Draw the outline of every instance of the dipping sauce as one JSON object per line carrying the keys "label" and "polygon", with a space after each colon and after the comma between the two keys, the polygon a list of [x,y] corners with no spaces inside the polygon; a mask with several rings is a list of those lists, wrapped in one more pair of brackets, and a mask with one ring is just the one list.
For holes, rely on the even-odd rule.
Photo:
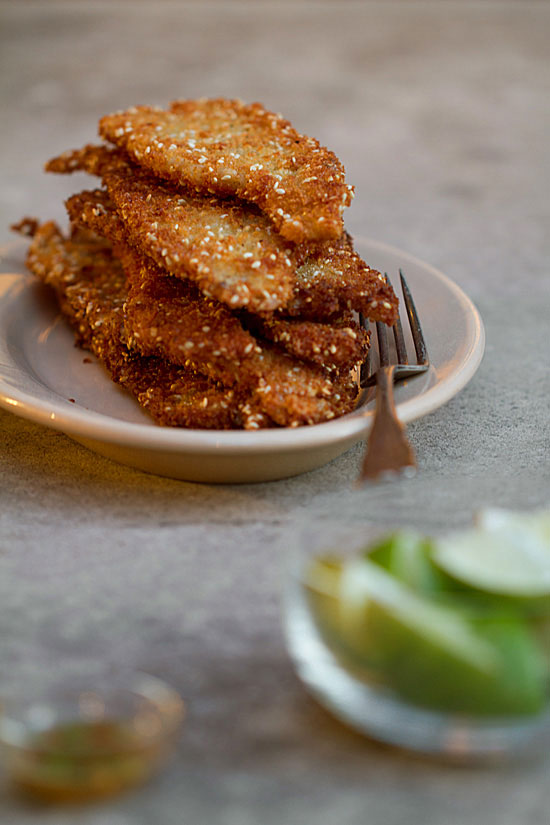
{"label": "dipping sauce", "polygon": [[97,798],[110,795],[139,784],[146,780],[157,766],[166,749],[162,743],[144,744],[140,733],[134,729],[131,723],[104,720],[95,722],[78,722],[59,724],[48,730],[30,736],[26,746],[11,754],[10,764],[11,778],[17,788],[27,793],[54,801],[73,801]]}

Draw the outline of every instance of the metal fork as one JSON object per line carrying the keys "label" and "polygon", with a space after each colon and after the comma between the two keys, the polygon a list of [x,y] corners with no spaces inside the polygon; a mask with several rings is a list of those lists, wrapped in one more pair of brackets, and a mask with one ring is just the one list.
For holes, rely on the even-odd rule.
{"label": "metal fork", "polygon": [[[409,288],[401,270],[400,277],[405,306],[416,353],[417,364],[409,363],[401,320],[399,316],[393,327],[397,363],[390,364],[390,358],[386,324],[376,322],[379,357],[379,366],[374,372],[370,372],[370,357],[361,369],[361,386],[366,388],[375,384],[377,389],[375,414],[358,483],[385,475],[403,473],[410,475],[414,474],[417,464],[413,448],[407,438],[404,428],[397,415],[393,395],[393,383],[427,372],[430,365],[425,342],[415,305]],[[368,329],[368,321],[361,316],[361,324]],[[386,274],[386,282],[390,283]]]}

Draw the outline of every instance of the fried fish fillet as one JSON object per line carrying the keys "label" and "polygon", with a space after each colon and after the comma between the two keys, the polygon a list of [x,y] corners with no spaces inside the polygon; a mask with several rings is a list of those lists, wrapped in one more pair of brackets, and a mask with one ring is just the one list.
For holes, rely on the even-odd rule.
{"label": "fried fish fillet", "polygon": [[353,368],[364,361],[368,353],[370,333],[366,331],[348,314],[329,323],[323,323],[296,318],[292,319],[276,317],[265,319],[247,314],[243,321],[257,334],[269,339],[278,344],[300,360],[310,361],[329,371],[349,372]]}
{"label": "fried fish fillet", "polygon": [[141,356],[127,348],[123,314],[123,308],[127,297],[125,276],[119,263],[112,255],[109,244],[86,231],[76,231],[70,239],[65,239],[52,221],[38,227],[28,253],[27,264],[31,271],[55,290],[63,313],[75,330],[78,343],[95,354],[103,363],[114,380],[131,392],[158,424],[191,428],[224,429],[239,427],[255,428],[270,423],[265,416],[253,410],[249,399],[239,403],[234,390],[222,388],[209,379],[190,370],[172,365],[159,358]]}
{"label": "fried fish fillet", "polygon": [[[128,294],[126,304],[126,326],[132,342],[142,338],[153,342],[158,338],[166,339],[171,350],[170,359],[184,364],[192,357],[195,363],[205,365],[214,360],[218,363],[220,373],[237,374],[241,361],[257,346],[255,338],[243,328],[238,318],[224,305],[204,296],[192,282],[169,276],[150,259],[145,258],[130,248],[123,224],[105,192],[97,191],[86,191],[68,198],[66,205],[73,226],[87,228],[108,240],[116,249],[118,256],[123,259],[128,279]],[[173,358],[179,350],[179,358]]]}
{"label": "fried fish fillet", "polygon": [[296,271],[293,288],[293,298],[284,308],[284,313],[294,317],[333,319],[353,309],[373,321],[382,321],[391,327],[398,318],[398,300],[392,288],[378,271],[370,268],[354,250],[351,236],[345,233],[338,241],[308,246],[304,245],[295,248]]}
{"label": "fried fish fillet", "polygon": [[193,280],[205,294],[233,308],[248,306],[254,311],[271,311],[286,304],[292,297],[293,272],[289,253],[291,245],[278,236],[266,218],[253,206],[235,202],[225,202],[175,190],[163,185],[131,163],[119,152],[103,147],[88,146],[83,149],[66,153],[46,164],[46,170],[61,173],[82,170],[102,177],[110,197],[124,221],[132,242],[172,274]]}
{"label": "fried fish fillet", "polygon": [[167,110],[146,106],[139,106],[103,117],[99,125],[100,135],[128,152],[135,161],[163,179],[221,197],[234,196],[257,204],[269,217],[282,236],[293,241],[336,239],[343,233],[342,211],[352,200],[353,188],[345,183],[344,168],[334,153],[321,146],[317,140],[300,134],[280,115],[267,111],[260,103],[246,104],[238,100],[216,99],[174,101]]}
{"label": "fried fish fillet", "polygon": [[[130,329],[139,322],[138,335],[149,335],[148,328],[157,331],[159,312],[164,314],[164,324],[171,328],[170,341],[197,364],[215,361],[226,366],[229,359],[233,369],[257,346],[257,342],[242,326],[277,343],[301,360],[311,361],[329,370],[348,371],[365,359],[368,348],[368,334],[347,316],[334,324],[280,318],[275,316],[265,321],[246,312],[236,316],[223,305],[207,298],[191,283],[168,275],[156,267],[151,261],[138,268],[145,273],[145,283],[130,281],[127,308],[127,324]],[[109,239],[112,243],[127,246],[128,240],[124,226],[106,193],[100,190],[82,192],[68,199],[65,206],[74,225],[86,227]],[[126,252],[126,259],[130,259],[132,253]]]}
{"label": "fried fish fillet", "polygon": [[[175,279],[163,278],[154,265],[129,246],[119,242],[115,248],[116,255],[120,255],[130,287],[126,310],[126,323],[131,344],[145,355],[159,355],[175,363],[179,363],[204,373],[225,386],[239,388],[240,392],[250,397],[252,409],[261,411],[280,426],[292,427],[326,421],[350,411],[354,408],[357,396],[357,386],[351,375],[337,375],[329,378],[324,371],[281,352],[267,342],[256,339],[256,346],[251,347],[237,364],[233,361],[221,358],[219,350],[213,350],[217,337],[214,320],[204,328],[196,329],[194,339],[182,335],[178,312],[179,294],[183,284]],[[210,336],[213,343],[206,343]]]}
{"label": "fried fish fillet", "polygon": [[[126,242],[115,217],[105,209],[81,210],[82,199],[76,197],[80,207],[72,217],[101,234],[106,234],[115,245],[116,254],[121,258],[129,286],[125,309],[125,320],[129,343],[143,355],[159,356],[197,371],[228,387],[236,387],[249,398],[251,413],[261,411],[279,425],[291,427],[329,420],[352,410],[356,401],[357,387],[351,376],[346,375],[330,378],[318,367],[308,365],[250,337],[249,342],[256,341],[256,346],[248,345],[241,359],[233,360],[219,349],[216,326],[220,318],[224,329],[223,337],[232,323],[238,325],[238,319],[223,307],[217,307],[209,317],[209,301],[199,295],[199,308],[195,306],[185,284],[180,280],[167,278],[151,260],[141,255]],[[70,215],[75,201],[74,197],[68,201]]]}
{"label": "fried fish fillet", "polygon": [[48,171],[66,173],[81,170],[103,177],[111,198],[124,222],[130,242],[171,274],[193,280],[204,293],[234,308],[245,307],[250,311],[265,316],[277,316],[272,310],[278,305],[280,312],[313,320],[319,320],[341,316],[353,309],[372,319],[392,325],[397,317],[397,298],[380,273],[368,267],[354,250],[350,237],[345,233],[337,241],[297,246],[286,243],[273,232],[267,221],[253,210],[233,202],[176,195],[172,190],[153,181],[149,175],[127,161],[121,153],[102,147],[87,146],[82,149],[66,152],[45,164]]}

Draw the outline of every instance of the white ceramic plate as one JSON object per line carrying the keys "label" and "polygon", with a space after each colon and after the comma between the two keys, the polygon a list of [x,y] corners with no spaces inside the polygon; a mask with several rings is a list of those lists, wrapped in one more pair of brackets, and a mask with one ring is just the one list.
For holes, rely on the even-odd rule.
{"label": "white ceramic plate", "polygon": [[[15,414],[59,430],[92,450],[119,462],[159,475],[201,482],[247,482],[279,479],[317,468],[342,453],[366,435],[372,415],[372,396],[359,411],[336,420],[309,427],[255,431],[216,431],[163,428],[154,424],[131,397],[114,384],[94,357],[74,346],[73,333],[59,316],[52,294],[24,270],[25,243],[20,242],[3,251],[0,265],[0,405]],[[429,372],[395,388],[399,417],[406,423],[432,412],[461,390],[477,370],[484,350],[484,328],[477,310],[461,289],[436,269],[396,249],[374,241],[356,240],[356,249],[370,265],[395,277],[400,267],[404,270],[421,320],[432,365]]]}

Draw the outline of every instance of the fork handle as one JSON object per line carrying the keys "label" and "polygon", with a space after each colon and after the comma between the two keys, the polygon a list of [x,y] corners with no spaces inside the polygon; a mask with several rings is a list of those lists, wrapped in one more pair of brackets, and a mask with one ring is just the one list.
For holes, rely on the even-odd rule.
{"label": "fork handle", "polygon": [[369,436],[367,449],[358,481],[373,479],[384,473],[399,472],[408,468],[416,469],[416,461],[413,449],[407,438],[404,427],[399,420],[395,406],[393,394],[393,375],[395,366],[381,367],[377,372],[377,384],[376,405],[373,424]]}

